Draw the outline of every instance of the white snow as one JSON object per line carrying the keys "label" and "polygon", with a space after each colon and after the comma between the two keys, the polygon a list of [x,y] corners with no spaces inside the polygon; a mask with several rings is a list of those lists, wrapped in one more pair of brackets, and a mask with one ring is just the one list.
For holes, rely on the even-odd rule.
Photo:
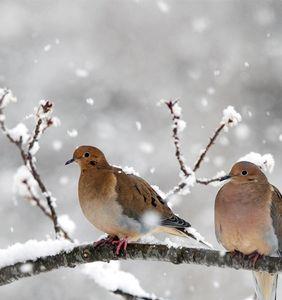
{"label": "white snow", "polygon": [[65,184],[66,186],[69,182],[69,178],[66,176],[61,176],[59,180],[59,183],[64,186]]}
{"label": "white snow", "polygon": [[192,20],[192,27],[194,32],[198,33],[202,33],[208,29],[209,25],[209,20],[204,17],[197,17]]}
{"label": "white snow", "polygon": [[216,156],[213,158],[213,162],[215,166],[219,168],[222,167],[225,161],[225,157],[221,156]]}
{"label": "white snow", "polygon": [[67,214],[65,214],[58,217],[58,222],[63,229],[71,234],[73,233],[76,228],[76,225],[70,218]]}
{"label": "white snow", "polygon": [[36,142],[34,142],[33,147],[29,150],[31,151],[29,151],[32,156],[33,156],[37,153],[40,148],[39,144],[36,140]]}
{"label": "white snow", "polygon": [[214,76],[218,77],[219,75],[220,77],[221,71],[219,69],[215,69],[217,70],[214,70]]}
{"label": "white snow", "polygon": [[262,155],[258,153],[254,152],[251,152],[246,155],[240,158],[238,161],[248,161],[253,163],[257,165],[262,168],[263,171],[268,171],[271,173],[273,170],[275,165],[275,161],[272,155],[272,154],[269,153]]}
{"label": "white snow", "polygon": [[157,3],[158,6],[161,12],[162,11],[164,13],[168,13],[170,9],[169,5],[165,2],[163,0],[159,0]]}
{"label": "white snow", "polygon": [[177,121],[177,127],[179,132],[182,132],[186,127],[186,122],[183,120],[181,119]]}
{"label": "white snow", "polygon": [[90,98],[87,98],[86,101],[86,103],[92,106],[94,105],[94,99]]}
{"label": "white snow", "polygon": [[236,128],[235,130],[235,134],[238,139],[243,140],[244,140],[248,139],[251,133],[251,131],[249,127],[245,124],[239,124]]}
{"label": "white snow", "polygon": [[245,63],[244,61],[244,66],[247,68],[251,67],[250,66],[250,64],[246,61]]}
{"label": "white snow", "polygon": [[79,68],[75,70],[75,73],[77,77],[83,78],[87,78],[89,75],[89,74],[88,70]]}
{"label": "white snow", "polygon": [[0,88],[0,98],[2,98],[4,94],[6,94],[4,98],[0,107],[0,108],[4,108],[5,107],[11,102],[17,102],[17,98],[13,95],[12,91],[6,88]]}
{"label": "white snow", "polygon": [[197,230],[192,227],[188,227],[190,228],[186,228],[187,232],[188,232],[193,235],[196,239],[198,241],[200,241],[204,243],[209,247],[213,249],[213,248],[212,244],[211,244],[204,240],[206,239],[198,232],[197,231]]}
{"label": "white snow", "polygon": [[75,129],[70,129],[72,130],[67,130],[67,134],[72,138],[77,137],[78,133],[79,132]]}
{"label": "white snow", "polygon": [[31,192],[35,195],[37,195],[38,185],[36,181],[34,179],[28,168],[24,165],[18,168],[17,171],[14,176],[13,188],[13,192],[18,195],[24,197],[29,197],[30,193],[27,188],[27,185],[22,182],[26,181],[31,190]]}
{"label": "white snow", "polygon": [[138,121],[135,122],[137,130],[140,131],[142,128],[142,124]]}
{"label": "white snow", "polygon": [[30,240],[24,243],[17,243],[5,249],[0,249],[0,268],[10,265],[12,265],[18,262],[24,262],[28,260],[35,260],[40,257],[50,255],[55,255],[64,250],[68,252],[74,248],[75,244],[70,242],[66,240],[50,240],[44,241]]}
{"label": "white snow", "polygon": [[59,118],[57,117],[52,117],[51,122],[52,120],[52,125],[55,127],[59,127],[61,124],[61,122]]}
{"label": "white snow", "polygon": [[44,46],[44,51],[47,52],[51,50],[51,46],[52,45],[48,44]]}
{"label": "white snow", "polygon": [[174,115],[178,117],[181,117],[182,111],[182,109],[178,102],[174,103],[174,104],[172,108]]}
{"label": "white snow", "polygon": [[33,268],[33,264],[31,263],[27,263],[25,264],[20,267],[20,271],[23,273],[28,273],[32,272]]}
{"label": "white snow", "polygon": [[227,108],[223,110],[223,115],[221,123],[225,125],[225,130],[228,131],[228,127],[232,127],[237,125],[238,123],[242,121],[242,118],[240,114],[235,110],[233,106],[228,106]]}
{"label": "white snow", "polygon": [[57,151],[61,150],[62,146],[62,142],[59,140],[54,140],[52,143],[53,148],[56,152]]}
{"label": "white snow", "polygon": [[139,149],[143,152],[147,154],[150,154],[154,152],[154,147],[151,143],[143,141],[144,142],[140,142],[139,147]]}
{"label": "white snow", "polygon": [[210,95],[214,95],[215,93],[215,88],[214,87],[210,87],[207,89],[207,93]]}
{"label": "white snow", "polygon": [[138,172],[133,169],[135,168],[127,166],[123,167],[116,166],[118,167],[116,168],[121,168],[126,174],[131,175],[140,176]]}
{"label": "white snow", "polygon": [[183,180],[180,182],[185,183],[185,187],[184,188],[180,190],[179,194],[182,195],[186,195],[190,193],[190,188],[193,187],[196,182],[196,177],[194,172],[187,167],[186,167],[188,171],[191,174],[188,177],[186,176],[181,172],[179,173],[179,177]]}
{"label": "white snow", "polygon": [[21,123],[19,123],[13,128],[8,130],[8,134],[12,137],[13,140],[18,141],[19,141],[21,138],[24,145],[27,141],[28,141],[30,137],[28,133],[28,129],[25,124]]}
{"label": "white snow", "polygon": [[140,285],[139,281],[131,274],[127,272],[120,270],[120,263],[117,261],[111,261],[108,263],[98,262],[87,264],[82,268],[82,272],[87,275],[90,279],[94,280],[97,284],[106,289],[112,291],[121,290],[128,293],[141,297],[155,297],[154,295],[150,295],[144,291]]}
{"label": "white snow", "polygon": [[202,97],[201,100],[201,105],[204,107],[208,106],[208,101],[206,97]]}
{"label": "white snow", "polygon": [[157,185],[151,185],[151,186],[159,196],[163,199],[165,199],[166,195]]}
{"label": "white snow", "polygon": [[160,215],[154,211],[147,211],[142,215],[141,220],[144,226],[148,229],[152,229],[156,227],[160,224]]}

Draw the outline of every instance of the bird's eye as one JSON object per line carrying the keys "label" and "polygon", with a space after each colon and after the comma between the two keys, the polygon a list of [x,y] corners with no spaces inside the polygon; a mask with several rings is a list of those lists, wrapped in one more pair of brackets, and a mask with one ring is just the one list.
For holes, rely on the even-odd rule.
{"label": "bird's eye", "polygon": [[245,170],[243,170],[241,174],[244,176],[248,175],[248,172]]}
{"label": "bird's eye", "polygon": [[85,152],[84,155],[84,157],[89,157],[90,155],[90,153],[89,152]]}

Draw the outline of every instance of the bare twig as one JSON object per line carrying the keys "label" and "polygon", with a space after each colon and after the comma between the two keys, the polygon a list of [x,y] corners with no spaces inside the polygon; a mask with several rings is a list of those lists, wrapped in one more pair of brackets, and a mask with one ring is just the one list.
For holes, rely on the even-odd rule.
{"label": "bare twig", "polygon": [[173,126],[173,140],[175,147],[175,155],[179,164],[180,168],[184,175],[186,177],[190,176],[190,172],[188,170],[184,162],[182,153],[181,152],[180,145],[179,140],[180,142],[178,126],[180,120],[180,116],[179,114],[175,112],[175,107],[178,103],[178,100],[173,101],[171,100],[168,101],[165,102],[165,103],[169,109],[172,116]]}
{"label": "bare twig", "polygon": [[144,297],[131,294],[128,293],[122,290],[118,289],[119,290],[113,291],[113,294],[119,295],[123,297],[126,300],[160,300],[159,298],[153,297]]}
{"label": "bare twig", "polygon": [[[186,166],[185,166],[181,152],[179,141],[178,127],[178,123],[180,119],[179,115],[174,112],[174,106],[178,104],[178,100],[174,101],[170,101],[165,101],[165,103],[169,109],[172,116],[173,124],[173,140],[176,150],[175,155],[178,162],[180,166],[180,169],[184,175],[185,178],[188,178],[192,174],[199,170],[200,167],[212,145],[213,145],[220,134],[227,125],[234,122],[234,120],[228,118],[226,123],[221,122],[219,126],[215,131],[212,137],[211,136],[207,145],[203,151],[202,151],[193,168],[190,172]],[[187,186],[187,182],[182,180],[168,193],[169,197],[170,195],[178,193],[182,190]],[[217,178],[203,179],[195,179],[196,183],[207,185],[211,183],[220,181],[222,177],[215,177]]]}
{"label": "bare twig", "polygon": [[[34,202],[39,209],[50,219],[52,220],[52,216],[51,214],[41,202],[39,198],[35,195],[34,194],[30,186],[27,181],[28,180],[23,180],[23,184],[25,184],[30,195],[30,200],[34,201]],[[64,238],[69,239],[67,240],[73,241],[67,232],[61,227],[59,229],[62,234],[63,234]]]}
{"label": "bare twig", "polygon": [[200,166],[204,159],[207,153],[210,148],[215,142],[215,141],[223,129],[224,129],[225,125],[226,124],[221,124],[216,130],[213,136],[211,137],[209,142],[204,150],[201,154],[197,161],[196,162],[194,166],[193,171],[196,172],[200,167]]}
{"label": "bare twig", "polygon": [[209,185],[211,183],[218,182],[222,180],[222,177],[215,177],[217,178],[205,179],[201,179],[197,178],[196,181],[197,183],[205,185]]}
{"label": "bare twig", "polygon": [[[31,151],[35,143],[38,139],[42,132],[48,127],[52,125],[52,119],[48,118],[45,122],[46,125],[42,128],[43,120],[39,113],[40,108],[44,114],[48,114],[52,108],[52,103],[47,100],[44,104],[42,103],[38,110],[37,115],[37,121],[34,132],[26,151],[21,138],[19,140],[15,140],[11,135],[5,124],[5,119],[0,117],[0,127],[5,136],[9,139],[10,142],[16,145],[20,152],[23,161],[25,166],[29,169],[33,177],[38,184],[41,191],[47,202],[48,206],[50,210],[51,219],[53,223],[55,231],[57,237],[62,236],[70,240],[72,240],[68,234],[58,223],[58,219],[56,211],[53,204],[52,198],[41,178],[36,168],[33,155],[32,155]],[[5,98],[9,93],[9,91],[5,91],[5,92],[0,99],[0,115],[3,115],[3,109],[4,109],[2,105]],[[40,203],[35,201],[36,204]],[[38,207],[42,210],[40,206]]]}
{"label": "bare twig", "polygon": [[[20,262],[4,267],[0,269],[0,285],[5,285],[21,278],[33,276],[44,272],[48,272],[63,267],[73,267],[86,263],[99,261],[108,262],[111,260],[140,260],[166,262],[176,264],[193,264],[226,268],[252,270],[273,273],[277,273],[282,271],[282,258],[278,257],[270,257],[266,256],[258,259],[255,266],[252,260],[239,256],[235,256],[229,253],[223,253],[219,251],[199,248],[176,248],[158,244],[156,245],[132,243],[128,245],[127,254],[122,253],[120,256],[115,255],[114,246],[108,245],[94,248],[93,243],[79,246],[70,251],[64,251],[56,255],[41,257],[33,261],[29,260],[25,262]],[[22,268],[26,263],[31,264],[32,268],[26,272],[22,272]]]}

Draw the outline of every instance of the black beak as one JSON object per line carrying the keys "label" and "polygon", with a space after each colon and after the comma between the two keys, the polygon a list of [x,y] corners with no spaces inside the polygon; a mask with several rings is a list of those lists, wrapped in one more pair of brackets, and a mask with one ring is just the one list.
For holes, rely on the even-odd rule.
{"label": "black beak", "polygon": [[220,178],[220,182],[223,181],[230,179],[232,177],[229,175],[225,175],[227,176],[224,176]]}
{"label": "black beak", "polygon": [[66,165],[73,163],[75,161],[74,158],[72,158],[68,160],[65,164]]}

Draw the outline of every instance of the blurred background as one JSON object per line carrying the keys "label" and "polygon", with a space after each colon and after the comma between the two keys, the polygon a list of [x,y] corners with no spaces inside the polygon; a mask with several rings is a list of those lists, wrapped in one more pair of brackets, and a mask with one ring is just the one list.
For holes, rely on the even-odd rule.
{"label": "blurred background", "polygon": [[[101,147],[112,164],[133,166],[142,176],[166,192],[178,182],[178,169],[171,137],[171,120],[167,108],[155,104],[161,99],[179,98],[187,126],[182,135],[182,145],[187,164],[192,165],[220,121],[224,107],[232,104],[243,116],[241,125],[222,134],[199,171],[198,176],[211,177],[221,170],[228,171],[235,160],[251,151],[273,154],[277,165],[269,176],[272,183],[282,189],[281,175],[282,109],[282,38],[281,23],[282,3],[278,1],[251,1],[111,0],[50,1],[0,0],[0,86],[10,87],[18,98],[18,104],[11,104],[7,110],[7,125],[11,128],[22,120],[30,127],[33,120],[24,120],[40,99],[51,99],[55,104],[55,113],[61,120],[61,127],[49,129],[41,140],[38,156],[38,168],[47,185],[57,199],[59,215],[66,214],[77,224],[72,236],[81,241],[93,241],[102,234],[92,227],[82,215],[77,198],[78,167],[73,165],[65,167],[64,162],[71,157],[75,147],[81,144],[89,144]],[[174,266],[170,264],[145,262],[122,262],[122,269],[131,271],[138,278],[145,289],[159,296],[177,300],[192,299],[228,300],[249,299],[253,293],[252,278],[250,272],[186,265]],[[13,195],[12,186],[14,173],[22,163],[15,148],[0,134],[0,177],[1,205],[0,248],[30,239],[42,240],[49,236],[54,237],[52,225],[42,213],[25,200]],[[76,270],[63,269],[16,282],[0,288],[1,299],[52,299],[112,299],[116,298]],[[189,195],[176,197],[174,210],[189,221],[211,242],[218,247],[213,229],[213,206],[218,187],[196,185]]]}

